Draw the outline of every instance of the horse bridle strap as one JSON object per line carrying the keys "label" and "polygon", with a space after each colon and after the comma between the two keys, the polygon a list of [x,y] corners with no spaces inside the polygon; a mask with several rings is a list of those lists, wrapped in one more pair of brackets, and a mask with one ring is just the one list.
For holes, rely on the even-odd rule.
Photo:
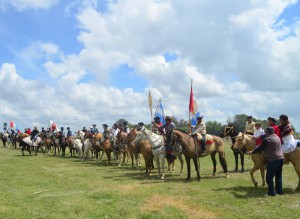
{"label": "horse bridle strap", "polygon": [[163,144],[161,142],[159,145],[152,148],[153,149],[157,149],[163,146]]}

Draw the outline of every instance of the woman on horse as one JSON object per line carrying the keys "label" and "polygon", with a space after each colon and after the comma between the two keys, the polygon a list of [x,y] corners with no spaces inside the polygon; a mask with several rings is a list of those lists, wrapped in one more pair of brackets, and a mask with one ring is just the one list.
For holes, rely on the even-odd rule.
{"label": "woman on horse", "polygon": [[292,126],[288,119],[288,116],[286,115],[280,115],[279,119],[280,123],[281,124],[277,127],[279,128],[282,141],[282,149],[284,153],[288,153],[293,152],[296,148],[298,144],[298,146],[300,145],[300,141],[299,140],[295,140],[293,135],[294,133]]}

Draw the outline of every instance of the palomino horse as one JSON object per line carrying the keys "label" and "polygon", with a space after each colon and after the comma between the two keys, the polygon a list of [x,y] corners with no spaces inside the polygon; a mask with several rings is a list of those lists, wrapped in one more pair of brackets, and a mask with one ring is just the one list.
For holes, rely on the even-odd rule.
{"label": "palomino horse", "polygon": [[[300,192],[300,147],[298,147],[292,152],[288,153],[284,153],[284,164],[286,164],[290,162],[292,163],[296,172],[298,176],[298,185],[296,189],[295,190],[296,192]],[[253,139],[251,135],[240,133],[236,138],[236,142],[235,147],[239,149],[241,149],[245,148],[249,151],[253,151],[255,148],[255,139]],[[261,176],[263,181],[262,185],[265,185],[264,172],[265,167],[264,156],[261,154],[252,154],[251,157],[254,163],[255,163],[253,168],[250,173],[251,175],[252,182],[253,182],[255,186],[257,186],[257,182],[255,180],[253,176],[254,171],[255,171],[260,168],[261,172]]]}
{"label": "palomino horse", "polygon": [[44,133],[39,136],[42,138],[42,144],[47,148],[49,155],[51,151],[51,147],[53,143],[51,135],[53,134],[51,133]]}
{"label": "palomino horse", "polygon": [[[185,156],[186,161],[187,165],[187,180],[189,180],[191,176],[190,169],[190,159],[194,159],[193,160],[197,174],[197,178],[199,182],[200,176],[198,164],[198,157],[205,157],[201,155],[201,147],[197,144],[195,139],[192,137],[186,132],[182,130],[175,129],[173,132],[173,141],[178,142],[182,145],[182,151]],[[226,178],[228,175],[227,162],[226,162],[224,146],[222,139],[216,136],[212,136],[212,143],[210,144],[206,144],[206,154],[205,156],[210,155],[213,162],[213,175],[215,175],[216,171],[216,161],[215,156],[217,152],[219,155],[219,159],[222,166],[223,170],[226,174]]]}
{"label": "palomino horse", "polygon": [[130,154],[132,161],[132,167],[134,167],[134,161],[133,157],[135,157],[136,161],[136,167],[138,167],[140,163],[139,154],[140,152],[143,156],[145,161],[146,170],[146,174],[150,174],[152,169],[153,169],[153,155],[151,150],[151,146],[149,142],[147,140],[143,140],[137,143],[134,143],[134,141],[139,133],[136,128],[133,128],[128,134],[126,139],[124,141],[128,146],[128,150]]}
{"label": "palomino horse", "polygon": [[[140,129],[141,133],[137,135],[136,140],[135,138],[134,143],[137,143],[142,140],[148,140],[151,146],[153,157],[154,155],[154,159],[156,162],[158,170],[158,176],[162,179],[164,179],[164,166],[166,154],[166,149],[165,149],[163,136],[156,134],[149,130],[147,130],[143,125]],[[161,165],[161,169],[160,167]]]}
{"label": "palomino horse", "polygon": [[239,171],[238,170],[238,160],[240,154],[241,168],[241,172],[244,172],[244,154],[239,150],[235,148],[234,147],[236,140],[236,136],[238,136],[239,132],[236,127],[233,126],[233,124],[228,124],[228,125],[224,127],[223,131],[221,132],[219,136],[222,138],[228,137],[228,135],[231,139],[232,144],[231,147],[232,150],[235,158],[235,172]]}
{"label": "palomino horse", "polygon": [[[262,186],[265,186],[265,164],[266,160],[264,154],[265,153],[258,153],[256,154],[252,154],[250,155],[252,160],[254,163],[254,165],[250,172],[251,177],[253,184],[254,184],[256,188],[258,184],[255,179],[253,173],[259,169],[261,174],[262,182]],[[248,151],[253,151],[255,148],[255,140],[252,135],[246,134],[240,132],[236,138],[236,142],[234,146],[237,149],[243,151],[246,149]]]}

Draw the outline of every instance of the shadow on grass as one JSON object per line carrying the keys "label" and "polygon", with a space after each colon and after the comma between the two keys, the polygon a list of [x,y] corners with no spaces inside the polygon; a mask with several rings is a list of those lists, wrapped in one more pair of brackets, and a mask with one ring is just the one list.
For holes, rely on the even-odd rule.
{"label": "shadow on grass", "polygon": [[[214,189],[214,191],[219,192],[225,191],[231,193],[237,198],[242,199],[257,198],[266,197],[264,196],[268,193],[267,192],[268,187],[258,187],[240,186],[233,186],[235,187],[226,188],[222,188]],[[295,193],[292,189],[288,188],[284,188],[283,190],[283,194],[295,194]]]}

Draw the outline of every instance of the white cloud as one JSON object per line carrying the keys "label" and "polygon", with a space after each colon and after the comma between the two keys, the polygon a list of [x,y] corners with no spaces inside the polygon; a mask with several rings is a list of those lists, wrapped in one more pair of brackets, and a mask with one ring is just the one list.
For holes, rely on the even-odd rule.
{"label": "white cloud", "polygon": [[[167,114],[187,120],[190,85],[190,79],[193,79],[194,92],[198,105],[206,120],[214,120],[226,122],[227,118],[240,113],[250,114],[263,119],[270,115],[276,117],[283,112],[296,119],[298,115],[294,109],[299,108],[299,104],[294,101],[299,92],[300,46],[299,38],[300,28],[299,22],[294,24],[295,36],[287,36],[283,41],[277,38],[283,36],[290,30],[276,29],[273,24],[284,9],[296,1],[280,0],[273,1],[253,0],[238,2],[233,0],[223,1],[179,1],[127,0],[110,2],[105,13],[98,10],[98,3],[94,1],[77,2],[68,6],[81,8],[76,16],[79,32],[77,38],[84,48],[77,54],[64,54],[57,45],[40,42],[30,46],[26,53],[32,58],[43,57],[43,67],[53,81],[49,84],[38,85],[35,81],[30,81],[22,78],[13,65],[3,64],[0,77],[10,81],[14,81],[14,85],[25,89],[34,90],[42,96],[32,94],[32,107],[27,105],[26,112],[28,117],[39,109],[38,116],[40,120],[50,119],[57,120],[62,124],[78,126],[93,122],[102,123],[111,123],[122,116],[133,123],[150,120],[147,98],[148,90],[151,90],[155,105],[161,96]],[[134,74],[148,82],[143,92],[137,92],[130,88],[124,90],[109,86],[110,70],[124,62],[134,69]],[[177,54],[179,58],[167,63],[163,57],[164,53]],[[5,107],[10,109],[18,105],[11,102],[6,95],[1,95],[5,102]],[[90,83],[79,83],[88,73],[95,76]],[[290,102],[294,102],[292,107],[288,107]],[[7,72],[12,72],[10,77]]]}
{"label": "white cloud", "polygon": [[7,6],[9,6],[13,7],[17,10],[19,11],[23,11],[29,9],[48,9],[55,5],[59,3],[59,0],[2,0],[0,3],[0,7],[5,10]]}

